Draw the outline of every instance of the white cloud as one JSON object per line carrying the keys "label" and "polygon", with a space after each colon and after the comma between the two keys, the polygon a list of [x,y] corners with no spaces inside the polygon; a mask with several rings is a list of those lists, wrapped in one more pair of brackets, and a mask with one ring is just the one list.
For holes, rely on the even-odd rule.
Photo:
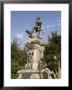
{"label": "white cloud", "polygon": [[47,28],[52,28],[59,27],[61,24],[61,20],[56,20],[55,24],[54,22],[51,24],[47,25]]}
{"label": "white cloud", "polygon": [[47,28],[53,28],[57,27],[61,25],[59,22],[58,24],[56,24],[48,25]]}
{"label": "white cloud", "polygon": [[54,23],[54,22],[42,27],[42,29],[48,29],[59,28],[57,27],[61,26],[61,22],[62,21],[58,20]]}
{"label": "white cloud", "polygon": [[16,33],[16,37],[19,39],[22,39],[23,37],[23,33]]}

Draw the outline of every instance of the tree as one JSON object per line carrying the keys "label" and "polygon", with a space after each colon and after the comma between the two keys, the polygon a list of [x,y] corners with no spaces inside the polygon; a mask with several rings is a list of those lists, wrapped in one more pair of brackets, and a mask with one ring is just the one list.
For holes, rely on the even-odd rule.
{"label": "tree", "polygon": [[15,79],[16,78],[18,77],[17,72],[19,70],[25,67],[23,66],[25,65],[27,60],[27,56],[25,50],[24,49],[22,50],[17,43],[17,40],[14,40],[11,44],[11,78]]}
{"label": "tree", "polygon": [[20,55],[19,54],[19,47],[17,43],[17,40],[14,40],[11,44],[11,59],[18,59]]}
{"label": "tree", "polygon": [[46,46],[45,45],[44,58],[44,62],[47,63],[47,66],[49,69],[54,71],[58,79],[59,77],[60,79],[60,70],[61,56],[61,36],[56,33],[58,32],[53,32],[52,31],[51,36],[48,37],[48,42]]}
{"label": "tree", "polygon": [[14,79],[18,77],[17,71],[21,68],[17,60],[13,59],[11,61],[11,78]]}

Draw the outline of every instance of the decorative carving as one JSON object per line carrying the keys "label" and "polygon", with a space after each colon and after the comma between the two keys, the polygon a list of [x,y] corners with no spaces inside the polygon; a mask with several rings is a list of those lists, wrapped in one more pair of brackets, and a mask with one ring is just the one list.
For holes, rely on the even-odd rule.
{"label": "decorative carving", "polygon": [[28,55],[26,67],[25,65],[26,70],[27,69],[32,69],[33,59],[33,50],[29,50],[27,54]]}

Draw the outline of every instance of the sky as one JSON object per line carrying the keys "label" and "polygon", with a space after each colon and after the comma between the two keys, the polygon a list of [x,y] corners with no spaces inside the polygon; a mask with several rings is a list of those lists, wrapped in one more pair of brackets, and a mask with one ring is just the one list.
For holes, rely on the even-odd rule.
{"label": "sky", "polygon": [[51,34],[51,32],[53,32],[57,31],[58,34],[61,34],[61,12],[59,11],[11,11],[11,42],[15,39],[17,38],[18,39],[18,43],[21,48],[24,48],[25,42],[29,39],[28,34],[24,31],[26,30],[30,30],[30,32],[35,24],[35,22],[37,17],[40,17],[42,21],[42,31],[40,33],[40,37],[42,37],[44,41],[48,42],[46,41],[48,41],[48,36],[52,35]]}

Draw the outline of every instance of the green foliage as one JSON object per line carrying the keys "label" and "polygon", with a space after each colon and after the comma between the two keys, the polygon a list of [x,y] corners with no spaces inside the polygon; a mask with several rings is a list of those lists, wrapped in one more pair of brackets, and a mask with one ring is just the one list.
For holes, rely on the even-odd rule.
{"label": "green foliage", "polygon": [[13,59],[11,61],[11,78],[15,79],[16,78],[17,78],[18,74],[17,76],[17,71],[21,68],[17,60]]}
{"label": "green foliage", "polygon": [[25,51],[26,50],[20,50],[20,55],[18,60],[20,65],[22,66],[26,64],[27,60],[27,55]]}
{"label": "green foliage", "polygon": [[18,45],[16,40],[14,40],[12,44],[11,42],[11,78],[13,79],[17,78],[18,74],[17,76],[17,71],[21,69],[22,68],[24,68],[24,64],[25,65],[27,61],[25,60],[27,60],[27,56],[25,50],[21,50],[19,46],[20,45]]}
{"label": "green foliage", "polygon": [[55,32],[50,35],[52,36],[49,36],[48,42],[46,46],[45,45],[44,58],[44,62],[47,63],[47,67],[50,68],[50,69],[56,71],[54,70],[58,70],[59,64],[61,60],[61,36],[56,33],[58,32]]}

